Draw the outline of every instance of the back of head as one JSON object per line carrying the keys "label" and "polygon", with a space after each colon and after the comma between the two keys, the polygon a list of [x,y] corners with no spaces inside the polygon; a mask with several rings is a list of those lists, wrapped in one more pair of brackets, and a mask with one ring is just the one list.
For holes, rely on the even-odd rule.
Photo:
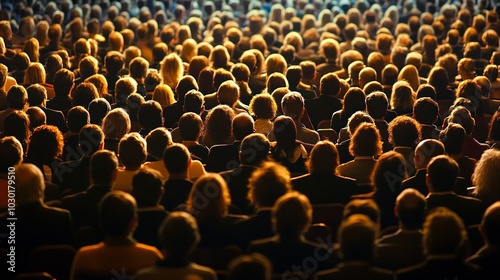
{"label": "back of head", "polygon": [[181,144],[173,144],[165,149],[163,157],[163,161],[168,172],[172,174],[181,174],[186,172],[191,164],[191,158],[189,150],[185,146]]}
{"label": "back of head", "polygon": [[454,108],[450,115],[447,122],[451,123],[460,124],[465,130],[467,135],[472,135],[475,124],[475,121],[471,114],[469,110],[462,106],[457,106],[459,107]]}
{"label": "back of head", "polygon": [[83,126],[79,133],[79,146],[81,150],[85,156],[90,156],[103,147],[104,138],[104,134],[100,126],[93,124],[88,124]]}
{"label": "back of head", "polygon": [[406,229],[421,229],[426,216],[427,208],[427,203],[424,196],[421,193],[414,189],[409,188],[402,191],[400,195],[396,198],[396,214],[398,217],[402,226]]}
{"label": "back of head", "polygon": [[271,280],[271,264],[268,259],[264,256],[258,253],[253,253],[253,254],[241,256],[231,261],[228,267],[229,273],[229,280]]}
{"label": "back of head", "polygon": [[74,133],[79,133],[82,128],[86,125],[90,123],[90,116],[88,112],[84,107],[80,106],[75,106],[68,111],[67,120],[67,124],[70,131]]}
{"label": "back of head", "polygon": [[74,79],[75,77],[73,72],[68,70],[69,69],[62,68],[55,73],[54,77],[54,81],[58,81],[54,84],[54,91],[56,96],[68,96],[74,84]]}
{"label": "back of head", "polygon": [[445,148],[442,142],[434,139],[427,139],[420,142],[415,149],[415,164],[417,169],[426,168],[431,159],[436,156],[445,154]]}
{"label": "back of head", "polygon": [[439,109],[437,102],[428,97],[419,98],[414,104],[413,113],[415,118],[420,124],[431,125],[436,121],[438,117]]}
{"label": "back of head", "polygon": [[345,219],[341,225],[338,234],[342,256],[344,261],[371,261],[374,251],[375,241],[378,235],[378,231],[375,223],[366,216],[362,214],[354,214]]}
{"label": "back of head", "polygon": [[304,110],[304,100],[301,94],[297,92],[292,92],[287,94],[283,97],[283,98],[281,102],[282,109],[284,114],[292,118],[293,119],[297,119],[297,120],[301,118]]}
{"label": "back of head", "polygon": [[30,106],[42,106],[44,105],[46,100],[47,100],[47,91],[45,87],[44,87],[40,84],[32,84],[26,89],[28,97],[28,101]]}
{"label": "back of head", "polygon": [[384,118],[386,113],[387,113],[388,103],[388,99],[385,93],[380,91],[376,91],[367,95],[366,100],[365,98],[366,108],[368,113],[372,118],[377,119],[382,119]]}
{"label": "back of head", "polygon": [[455,185],[456,180],[459,173],[459,167],[456,161],[450,157],[445,155],[441,155],[433,158],[429,163],[427,167],[427,184],[431,192],[445,192],[452,191]]}
{"label": "back of head", "polygon": [[32,164],[28,164],[24,163],[15,168],[15,174],[16,200],[16,205],[23,206],[31,203],[40,202],[40,204],[43,200],[43,196],[45,188],[44,176],[43,175],[39,168]]}
{"label": "back of head", "polygon": [[279,235],[281,239],[292,238],[299,237],[307,231],[312,221],[312,207],[307,197],[297,192],[291,192],[284,195],[277,200],[273,207],[272,216],[272,220],[275,232]]}
{"label": "back of head", "polygon": [[496,202],[488,208],[483,216],[483,219],[481,225],[481,230],[485,239],[485,240],[488,245],[497,246],[500,244],[500,202]]}
{"label": "back of head", "polygon": [[26,90],[23,86],[19,85],[13,85],[9,90],[7,93],[7,102],[9,106],[9,108],[22,110],[28,99],[27,91]]}
{"label": "back of head", "polygon": [[231,107],[235,106],[235,105],[239,98],[240,94],[240,89],[238,85],[233,81],[225,81],[218,87],[217,94],[217,98],[219,102],[219,104],[227,105]]}
{"label": "back of head", "polygon": [[241,143],[240,148],[239,154],[240,162],[245,165],[259,166],[263,161],[267,159],[269,153],[270,145],[269,140],[263,135],[259,133],[252,133],[243,138]]}
{"label": "back of head", "polygon": [[99,97],[99,94],[97,89],[95,85],[89,82],[83,82],[77,86],[73,92],[72,95],[73,96],[72,103],[73,106],[81,106],[85,108],[88,108],[88,106],[92,100]]}
{"label": "back of head", "polygon": [[145,138],[147,145],[147,152],[150,157],[160,160],[163,158],[163,154],[165,150],[168,146],[172,145],[172,141],[170,132],[164,127],[160,127],[151,131]]}
{"label": "back of head", "polygon": [[136,200],[139,208],[146,207],[153,207],[157,205],[160,200],[163,193],[163,182],[161,173],[159,171],[147,168],[140,168],[133,177],[132,182],[132,194]]}
{"label": "back of head", "polygon": [[444,144],[445,148],[447,154],[452,155],[457,155],[462,153],[463,146],[467,137],[465,129],[459,124],[449,123],[445,129],[440,132],[440,141]]}
{"label": "back of head", "polygon": [[272,207],[278,198],[291,190],[290,173],[285,167],[275,163],[264,163],[260,168],[255,171],[249,179],[249,199],[258,207]]}
{"label": "back of head", "polygon": [[90,168],[90,174],[93,184],[107,185],[110,186],[112,185],[115,178],[118,165],[118,160],[116,156],[113,152],[106,150],[101,150],[94,153],[91,159]]}
{"label": "back of head", "polygon": [[159,231],[159,239],[165,252],[166,252],[168,257],[173,259],[185,257],[194,249],[200,240],[200,236],[197,223],[195,218],[186,212],[177,211],[171,213],[163,222],[160,226]]}
{"label": "back of head", "polygon": [[438,207],[429,214],[427,216],[424,224],[423,233],[423,238],[424,248],[428,256],[429,255],[457,255],[460,246],[465,242],[467,235],[464,224],[458,215],[444,207]]}
{"label": "back of head", "polygon": [[147,155],[146,147],[147,147],[146,141],[136,132],[126,134],[120,141],[118,151],[119,158],[121,162],[126,168],[137,169],[146,161]]}
{"label": "back of head", "polygon": [[397,116],[389,125],[388,131],[389,133],[389,140],[393,145],[395,147],[401,146],[406,147],[414,147],[417,143],[421,136],[420,126],[416,120],[410,117],[406,116]]}
{"label": "back of head", "polygon": [[320,92],[321,94],[338,96],[337,95],[339,94],[341,88],[340,87],[340,81],[338,77],[335,73],[329,73],[320,78]]}
{"label": "back of head", "polygon": [[354,199],[345,205],[343,216],[343,220],[347,220],[351,215],[361,214],[367,216],[374,224],[379,224],[380,220],[380,210],[374,200],[362,199]]}
{"label": "back of head", "polygon": [[0,173],[8,173],[9,169],[18,165],[22,163],[24,153],[22,145],[14,136],[5,136],[0,139]]}
{"label": "back of head", "polygon": [[100,225],[107,237],[115,239],[126,237],[133,233],[134,224],[137,222],[137,206],[136,201],[130,194],[120,191],[112,191],[104,196],[99,203],[99,219]]}
{"label": "back of head", "polygon": [[354,132],[351,137],[351,141],[349,147],[349,151],[351,155],[358,156],[362,156],[375,157],[379,156],[382,152],[382,147],[383,143],[379,131],[376,126],[372,123],[363,122],[358,126]]}
{"label": "back of head", "polygon": [[103,98],[97,98],[90,102],[89,106],[88,111],[90,115],[90,123],[94,124],[101,125],[104,118],[111,109],[111,106],[107,100]]}
{"label": "back of head", "polygon": [[254,127],[254,123],[253,119],[249,114],[245,113],[240,113],[233,118],[232,123],[232,129],[235,140],[243,140],[243,138],[252,133],[255,131]]}
{"label": "back of head", "polygon": [[336,147],[332,142],[328,141],[321,141],[316,143],[311,151],[307,164],[310,174],[336,174],[336,169],[339,164],[339,156],[338,151]]}
{"label": "back of head", "polygon": [[161,105],[157,102],[153,100],[148,100],[140,105],[137,113],[137,117],[140,125],[142,128],[150,130],[163,126],[163,122],[162,109]]}

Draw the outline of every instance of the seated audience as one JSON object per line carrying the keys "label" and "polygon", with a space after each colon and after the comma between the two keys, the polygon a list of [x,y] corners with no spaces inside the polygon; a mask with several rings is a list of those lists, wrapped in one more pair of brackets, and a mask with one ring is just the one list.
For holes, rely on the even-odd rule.
{"label": "seated audience", "polygon": [[119,168],[113,187],[113,190],[120,190],[131,193],[132,189],[132,179],[137,170],[139,169],[146,160],[147,156],[147,144],[145,140],[137,133],[129,133],[124,136],[120,141],[118,151],[118,157],[120,161],[123,165],[123,167]]}
{"label": "seated audience", "polygon": [[190,154],[186,147],[180,144],[173,144],[166,147],[163,157],[163,163],[169,175],[163,186],[164,194],[161,203],[167,211],[172,211],[181,205],[186,203],[191,191],[193,183],[192,181],[188,179],[188,170],[192,163]]}
{"label": "seated audience", "polygon": [[472,177],[473,184],[475,187],[473,194],[474,196],[482,201],[488,206],[500,200],[499,183],[499,175],[497,171],[498,164],[499,164],[498,160],[500,159],[500,151],[493,149],[491,149],[484,152],[477,164]]}

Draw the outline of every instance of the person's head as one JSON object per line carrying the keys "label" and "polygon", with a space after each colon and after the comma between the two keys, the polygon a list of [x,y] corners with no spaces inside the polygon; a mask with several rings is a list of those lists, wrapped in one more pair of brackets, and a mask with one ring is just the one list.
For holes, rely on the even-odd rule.
{"label": "person's head", "polygon": [[436,156],[445,154],[445,147],[442,142],[434,139],[427,139],[420,142],[415,149],[414,160],[416,169],[426,168],[431,159]]}
{"label": "person's head", "polygon": [[167,170],[170,174],[181,175],[186,173],[191,164],[191,155],[188,149],[184,145],[175,143],[166,148],[163,157],[163,161],[165,166]]}
{"label": "person's head", "polygon": [[[381,155],[378,159],[375,165],[371,174],[371,178],[372,184],[377,194],[394,198],[400,188],[401,182],[407,177],[405,160],[402,154],[394,151],[390,151]],[[389,177],[392,180],[388,180]]]}
{"label": "person's head", "polygon": [[85,108],[88,108],[88,106],[92,100],[99,97],[99,94],[97,89],[95,85],[89,82],[82,82],[74,89],[73,94],[72,105],[75,106],[81,106]]}
{"label": "person's head", "polygon": [[223,143],[227,138],[231,136],[232,121],[235,115],[235,112],[229,106],[225,105],[219,105],[210,110],[206,117],[205,122],[205,136],[209,135],[209,137],[217,143]]}
{"label": "person's head", "polygon": [[439,108],[437,102],[428,97],[424,97],[419,99],[414,103],[413,110],[413,115],[416,120],[421,124],[427,125],[431,125],[437,120],[439,112]]}
{"label": "person's head", "polygon": [[363,122],[357,127],[352,135],[351,140],[349,147],[349,152],[354,156],[367,156],[376,157],[382,153],[382,142],[380,134],[376,126],[372,123]]}
{"label": "person's head", "polygon": [[28,95],[26,90],[23,86],[19,85],[14,85],[8,90],[7,95],[7,101],[9,108],[20,110],[22,110],[27,102],[28,100]]}
{"label": "person's head", "polygon": [[430,192],[448,192],[453,190],[459,171],[459,167],[456,161],[450,157],[445,155],[440,155],[433,158],[429,163],[427,167],[426,183],[429,188]]}
{"label": "person's head", "polygon": [[190,194],[186,203],[188,211],[199,221],[208,221],[226,216],[228,212],[228,208],[231,202],[230,194],[225,180],[218,173],[206,173],[198,178],[194,183]]}
{"label": "person's head", "polygon": [[493,142],[500,141],[500,112],[498,111],[496,112],[495,112],[491,118],[489,126],[488,139],[488,140]]}
{"label": "person's head", "polygon": [[338,233],[341,253],[343,261],[371,261],[373,257],[374,253],[375,242],[378,235],[378,230],[376,224],[368,216],[361,214],[353,214],[343,220]]}
{"label": "person's head", "polygon": [[390,103],[392,110],[409,110],[413,109],[413,107],[415,100],[415,95],[413,90],[411,86],[408,82],[404,81],[398,81],[393,85]]}
{"label": "person's head", "polygon": [[429,84],[421,84],[417,90],[416,95],[417,100],[424,97],[430,98],[432,100],[436,100],[436,91],[435,87]]}
{"label": "person's head", "polygon": [[425,220],[423,228],[423,238],[424,250],[426,254],[431,256],[442,255],[457,255],[458,251],[465,241],[468,236],[461,218],[457,214],[446,208],[442,207],[438,207],[428,214]]}
{"label": "person's head", "polygon": [[281,106],[284,114],[290,117],[295,120],[297,120],[301,118],[304,112],[304,100],[301,94],[297,92],[291,92],[282,97]]}
{"label": "person's head", "polygon": [[126,103],[126,100],[128,96],[132,94],[137,92],[137,83],[133,78],[129,77],[123,77],[119,79],[118,79],[115,84],[115,99],[117,103],[122,103],[120,104]]}
{"label": "person's head", "polygon": [[164,57],[161,63],[160,72],[162,76],[164,83],[168,84],[171,88],[175,88],[178,82],[182,76],[184,71],[182,60],[176,53],[172,53]]}
{"label": "person's head", "polygon": [[444,144],[447,155],[461,155],[465,141],[467,136],[466,131],[460,124],[452,123],[448,123],[447,127],[441,131],[439,137],[441,142]]}
{"label": "person's head", "polygon": [[368,67],[364,67],[358,74],[358,84],[360,88],[364,88],[366,84],[373,81],[377,81],[377,73],[374,68]]}
{"label": "person's head", "polygon": [[113,191],[103,196],[99,203],[99,223],[105,234],[108,238],[115,239],[126,237],[133,234],[138,222],[137,211],[137,203],[133,196],[127,193],[120,191]]}
{"label": "person's head", "polygon": [[240,113],[233,118],[232,123],[232,133],[235,139],[241,141],[245,137],[255,131],[253,118],[248,114],[246,113]]}
{"label": "person's head", "polygon": [[45,83],[46,79],[46,74],[44,66],[40,63],[38,62],[32,62],[28,67],[24,76],[24,85],[29,85],[37,83],[41,84]]}
{"label": "person's head", "polygon": [[499,173],[496,171],[499,166],[500,162],[500,151],[493,149],[489,149],[484,151],[474,170],[472,177],[472,181],[475,188],[473,192],[476,197],[480,199],[487,204],[490,204],[500,199],[500,189],[498,188],[498,184],[500,181]]}
{"label": "person's head", "polygon": [[271,280],[271,264],[269,260],[263,255],[259,253],[253,253],[249,255],[243,255],[231,261],[228,266],[229,276],[229,280]]}
{"label": "person's head", "polygon": [[98,94],[100,97],[104,96],[104,94],[108,93],[108,83],[104,75],[100,74],[94,74],[84,80],[84,82],[92,83],[97,89]]}
{"label": "person's head", "polygon": [[118,140],[122,138],[126,134],[131,130],[131,124],[129,116],[126,111],[120,108],[116,108],[112,110],[104,117],[102,125],[103,131],[105,135],[106,139],[114,139]]}
{"label": "person's head", "polygon": [[169,215],[162,223],[159,228],[159,232],[158,234],[160,242],[167,256],[172,259],[185,258],[195,249],[201,238],[196,220],[193,216],[185,212],[177,211],[169,214]]}
{"label": "person's head", "polygon": [[162,176],[160,172],[156,170],[148,168],[140,168],[135,174],[132,179],[132,196],[136,199],[138,207],[140,208],[157,206],[163,194],[163,183]]}
{"label": "person's head", "polygon": [[134,133],[129,133],[122,137],[119,143],[118,152],[119,157],[120,161],[127,169],[131,170],[135,170],[139,168],[146,161],[147,155],[147,149],[146,151],[147,144],[145,140],[137,133],[133,132]]}
{"label": "person's head", "polygon": [[270,120],[274,118],[276,114],[277,109],[277,105],[275,101],[270,94],[262,93],[256,95],[251,99],[249,107],[249,113],[257,119],[266,119]]}
{"label": "person's head", "polygon": [[476,76],[475,69],[475,64],[473,60],[473,59],[464,57],[458,61],[458,73],[462,78],[464,80],[468,79],[472,79]]}
{"label": "person's head", "polygon": [[71,108],[68,112],[67,121],[67,125],[69,129],[72,133],[79,133],[83,126],[84,126],[90,123],[90,116],[88,112],[84,107],[80,106],[76,106]]}
{"label": "person's head", "polygon": [[374,119],[383,119],[385,116],[387,112],[388,104],[388,99],[385,93],[380,91],[376,91],[367,95],[365,99],[367,113]]}
{"label": "person's head", "polygon": [[45,187],[45,183],[43,174],[40,169],[36,166],[28,163],[24,163],[17,166],[15,170],[16,176],[15,180],[16,196],[16,204],[22,207],[22,206],[34,203],[43,203]]}
{"label": "person's head", "polygon": [[334,73],[329,73],[320,78],[320,92],[321,94],[337,96],[341,90],[340,85],[340,80],[336,74]]}
{"label": "person's head", "polygon": [[243,138],[240,147],[239,153],[239,157],[241,164],[245,165],[258,166],[262,164],[268,157],[270,148],[270,144],[267,138],[263,134],[257,133],[251,133]]}
{"label": "person's head", "polygon": [[163,126],[163,122],[162,109],[161,105],[157,102],[153,100],[148,100],[140,105],[137,113],[138,121],[142,129],[151,130]]}
{"label": "person's head", "polygon": [[279,54],[272,54],[267,57],[265,61],[265,65],[267,70],[267,77],[274,73],[279,73],[283,74],[286,72],[287,64],[287,63],[283,56]]}
{"label": "person's head", "polygon": [[[38,126],[42,124],[46,121],[44,112],[43,114],[43,110],[41,116],[34,116],[40,114],[35,112],[25,112],[21,110],[14,110],[5,117],[4,122],[4,127],[3,136],[13,136],[17,138],[22,144],[24,149],[26,149],[30,133],[36,125]],[[36,107],[32,109],[40,109]]]}
{"label": "person's head", "polygon": [[306,164],[310,174],[336,174],[336,167],[340,164],[339,159],[339,155],[338,151],[336,147],[332,142],[328,141],[321,141],[316,143],[312,149],[309,157]]}
{"label": "person's head", "polygon": [[145,59],[142,57],[135,57],[135,58],[131,60],[129,64],[130,76],[139,82],[142,82],[145,77],[146,77],[148,70],[149,66],[149,62]]}
{"label": "person's head", "polygon": [[400,227],[404,229],[412,230],[421,229],[423,225],[425,218],[427,210],[427,203],[424,196],[419,192],[414,189],[411,188],[403,190],[396,199],[395,210],[395,214],[398,218],[400,223]]}
{"label": "person's head", "polygon": [[495,202],[487,209],[483,216],[480,228],[482,234],[484,238],[487,245],[492,246],[496,246],[500,245],[500,202]]}
{"label": "person's head", "polygon": [[458,106],[453,109],[448,118],[448,122],[450,123],[454,123],[459,124],[464,128],[466,133],[468,136],[472,135],[475,124],[475,121],[470,112],[470,111],[463,106]]}
{"label": "person's head", "polygon": [[93,75],[98,73],[99,70],[98,61],[97,59],[91,56],[86,56],[79,61],[78,67],[80,74],[80,75],[83,80]]}
{"label": "person's head", "polygon": [[21,164],[23,160],[24,150],[22,145],[16,137],[12,136],[5,136],[0,139],[0,173],[8,173],[9,168],[16,167]]}
{"label": "person's head", "polygon": [[308,198],[304,195],[297,192],[290,192],[280,197],[274,204],[272,212],[272,221],[274,230],[280,237],[280,239],[295,238],[303,235],[308,229],[312,221],[312,207]]}
{"label": "person's head", "polygon": [[217,93],[217,97],[219,104],[226,105],[231,106],[229,107],[234,107],[239,99],[240,95],[240,87],[233,81],[224,81],[218,88]]}
{"label": "person's head", "polygon": [[115,51],[112,51],[108,52],[104,59],[104,67],[106,70],[107,74],[111,76],[116,75],[117,75],[120,70],[124,67],[125,63],[125,58],[123,54],[119,52]]}
{"label": "person's head", "polygon": [[47,91],[45,87],[40,84],[31,84],[26,90],[28,97],[28,102],[30,106],[43,106],[44,108],[47,98]]}
{"label": "person's head", "polygon": [[380,217],[381,213],[379,208],[375,201],[371,199],[353,199],[348,202],[345,206],[343,213],[343,220],[348,219],[351,215],[361,214],[366,216],[374,223],[378,225],[380,222]]}
{"label": "person's head", "polygon": [[336,63],[337,59],[340,55],[339,43],[334,39],[329,38],[324,40],[320,43],[320,52],[327,61],[331,63]]}
{"label": "person's head", "polygon": [[53,160],[61,156],[63,148],[64,143],[62,134],[57,127],[50,125],[43,125],[36,128],[31,135],[28,148],[28,152],[27,157],[33,160],[37,160],[42,162],[45,164],[50,165]]}
{"label": "person's head", "polygon": [[342,110],[342,114],[346,114],[348,117],[358,111],[364,111],[366,108],[365,99],[366,97],[362,89],[361,89],[357,87],[351,87],[346,93],[344,97],[344,100]]}
{"label": "person's head", "polygon": [[284,166],[274,163],[268,162],[264,162],[261,167],[254,171],[248,181],[249,190],[248,198],[257,208],[272,207],[278,198],[291,191],[292,187],[290,179],[290,173]]}
{"label": "person's head", "polygon": [[406,116],[399,116],[392,120],[389,124],[388,130],[389,136],[389,142],[395,147],[415,147],[421,137],[420,125],[416,120],[410,117]]}

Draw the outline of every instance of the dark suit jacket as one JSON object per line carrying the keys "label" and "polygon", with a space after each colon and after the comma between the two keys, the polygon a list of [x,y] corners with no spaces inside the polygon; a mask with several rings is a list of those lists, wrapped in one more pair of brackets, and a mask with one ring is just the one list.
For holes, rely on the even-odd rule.
{"label": "dark suit jacket", "polygon": [[370,264],[363,262],[346,262],[338,265],[336,268],[323,271],[316,274],[316,279],[320,280],[337,279],[341,280],[343,279],[347,280],[362,279],[385,280],[390,280],[394,279],[394,274],[390,271],[383,269],[371,266]]}
{"label": "dark suit jacket", "polygon": [[168,179],[164,185],[164,194],[161,203],[165,208],[165,210],[169,211],[173,211],[178,206],[185,203],[189,196],[193,183],[192,181],[185,179]]}
{"label": "dark suit jacket", "polygon": [[239,221],[235,224],[235,232],[234,241],[242,250],[246,250],[251,241],[274,236],[274,232],[271,219],[272,212],[271,208],[258,209],[256,213],[247,219]]}
{"label": "dark suit jacket", "polygon": [[233,239],[233,235],[235,230],[235,224],[240,221],[246,218],[246,216],[232,215],[229,215],[219,218],[207,220],[198,220],[198,224],[201,237],[200,243],[198,245],[199,248],[223,248],[234,243]]}
{"label": "dark suit jacket", "polygon": [[178,103],[180,102],[176,102],[164,108],[163,109],[164,126],[168,128],[173,128],[177,127],[177,124],[180,118],[183,114],[184,113],[183,108],[183,104]]}
{"label": "dark suit jacket", "polygon": [[346,163],[352,160],[354,160],[354,156],[351,155],[349,151],[349,147],[351,139],[347,139],[336,145],[339,155],[340,164]]}
{"label": "dark suit jacket", "polygon": [[292,183],[294,190],[298,191],[307,196],[312,204],[328,204],[335,203],[346,204],[350,199],[352,195],[357,194],[357,188],[356,181],[353,179],[334,175],[314,174],[306,174],[298,177],[292,178]]}
{"label": "dark suit jacket", "polygon": [[330,120],[334,112],[339,111],[342,107],[342,101],[335,96],[331,95],[326,95],[322,94],[317,97],[313,99],[305,101],[305,107],[307,111],[313,125],[316,130],[318,123],[322,120]]}
{"label": "dark suit jacket", "polygon": [[446,258],[435,258],[429,257],[426,261],[418,265],[397,271],[397,280],[410,280],[414,279],[416,280],[427,279],[436,280],[455,279],[459,280],[466,279],[478,279],[479,273],[478,268],[474,266],[465,263],[452,257]]}
{"label": "dark suit jacket", "polygon": [[280,240],[277,236],[269,238],[253,241],[250,245],[248,250],[252,253],[254,252],[261,253],[269,259],[273,267],[273,273],[281,273],[292,270],[291,268],[295,266],[301,267],[305,259],[310,258],[314,258],[316,256],[328,256],[327,258],[321,260],[317,258],[317,270],[323,270],[332,268],[332,262],[326,246],[304,240]]}
{"label": "dark suit jacket", "polygon": [[479,266],[481,268],[482,272],[483,279],[500,279],[500,249],[493,246],[489,246],[487,245],[482,248],[474,255],[467,259],[467,263]]}
{"label": "dark suit jacket", "polygon": [[46,115],[46,120],[47,124],[57,126],[59,129],[63,134],[68,131],[68,130],[63,112],[61,111],[39,106],[39,108],[43,110]]}
{"label": "dark suit jacket", "polygon": [[111,187],[103,185],[91,185],[86,191],[71,195],[63,198],[61,202],[60,207],[66,209],[70,211],[74,222],[75,229],[78,229],[84,226],[91,226],[98,227],[98,205],[102,197],[106,194],[111,191]]}
{"label": "dark suit jacket", "polygon": [[[72,221],[70,213],[65,210],[47,206],[39,202],[36,202],[25,205],[18,206],[15,212],[16,221],[15,221],[15,231],[16,233],[15,244],[8,244],[6,237],[0,244],[2,248],[7,249],[11,246],[15,246],[16,262],[16,272],[25,272],[28,267],[28,262],[30,254],[38,247],[44,245],[49,245],[64,244],[74,246],[74,234]],[[8,229],[4,227],[12,222],[6,219],[9,217],[6,213],[0,216],[0,221],[3,226],[2,232]]]}
{"label": "dark suit jacket", "polygon": [[437,207],[445,207],[456,213],[457,215],[461,217],[465,225],[468,226],[478,224],[480,224],[484,213],[486,208],[484,204],[478,199],[469,197],[461,196],[451,192],[449,193],[441,193],[437,194],[433,193],[430,193],[427,198],[428,210],[430,211]]}
{"label": "dark suit jacket", "polygon": [[206,164],[206,170],[209,172],[221,172],[235,168],[240,164],[239,157],[239,152],[241,141],[234,141],[233,143],[227,144],[221,144],[215,145],[211,147],[209,152],[208,157]]}
{"label": "dark suit jacket", "polygon": [[375,262],[376,266],[386,269],[393,270],[401,269],[410,266],[417,265],[425,260],[422,239],[423,235],[421,231],[416,231],[398,230],[398,232],[382,237],[377,244]]}
{"label": "dark suit jacket", "polygon": [[64,139],[64,144],[63,153],[61,159],[64,161],[72,161],[77,160],[81,158],[82,154],[79,148],[79,135],[77,134],[73,134],[68,137]]}
{"label": "dark suit jacket", "polygon": [[67,116],[68,111],[72,108],[72,101],[70,97],[68,96],[55,96],[54,98],[48,101],[46,107],[55,110],[61,111],[64,115],[65,116]]}
{"label": "dark suit jacket", "polygon": [[74,161],[63,162],[56,165],[56,170],[52,177],[53,183],[57,184],[61,189],[63,193],[70,194],[85,191],[89,187],[90,183],[90,157],[86,156]]}
{"label": "dark suit jacket", "polygon": [[[402,189],[412,188],[418,190],[422,195],[427,196],[429,192],[429,190],[426,184],[426,168],[417,170],[415,175],[411,177],[404,180],[401,185]],[[467,196],[468,194],[467,187],[468,185],[465,179],[461,177],[457,177],[457,180],[454,188],[454,192],[459,195]]]}
{"label": "dark suit jacket", "polygon": [[392,145],[389,143],[388,136],[388,122],[384,120],[375,120],[375,124],[381,136],[381,138],[383,142],[383,152],[386,152],[391,150],[392,149]]}
{"label": "dark suit jacket", "polygon": [[231,197],[231,203],[237,207],[241,210],[241,214],[253,214],[254,210],[253,206],[248,199],[248,181],[252,174],[258,167],[246,165],[241,165],[234,169],[222,172],[220,174],[224,179],[228,186]]}
{"label": "dark suit jacket", "polygon": [[439,138],[440,130],[434,125],[422,125],[421,123],[421,140],[430,139],[434,139],[439,140]]}
{"label": "dark suit jacket", "polygon": [[208,94],[204,96],[204,105],[206,110],[210,110],[219,105],[219,103],[217,97],[217,92],[213,92],[215,93]]}
{"label": "dark suit jacket", "polygon": [[168,212],[165,211],[163,207],[159,206],[157,207],[139,208],[138,213],[139,222],[137,227],[134,233],[134,237],[138,242],[161,248],[161,245],[158,238],[158,231],[159,227],[163,221],[168,215]]}

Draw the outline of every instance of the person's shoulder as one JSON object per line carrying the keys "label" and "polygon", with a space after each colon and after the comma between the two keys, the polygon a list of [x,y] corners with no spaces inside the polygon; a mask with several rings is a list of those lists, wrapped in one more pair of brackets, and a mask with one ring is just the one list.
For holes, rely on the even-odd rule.
{"label": "person's shoulder", "polygon": [[207,279],[216,279],[216,274],[216,273],[212,268],[205,266],[200,265],[196,263],[192,263],[191,266],[192,269],[201,274],[205,276],[210,276],[215,277],[215,278],[204,278]]}
{"label": "person's shoulder", "polygon": [[137,250],[146,253],[150,253],[158,256],[161,257],[161,253],[160,252],[156,247],[142,243],[136,243],[135,246]]}

